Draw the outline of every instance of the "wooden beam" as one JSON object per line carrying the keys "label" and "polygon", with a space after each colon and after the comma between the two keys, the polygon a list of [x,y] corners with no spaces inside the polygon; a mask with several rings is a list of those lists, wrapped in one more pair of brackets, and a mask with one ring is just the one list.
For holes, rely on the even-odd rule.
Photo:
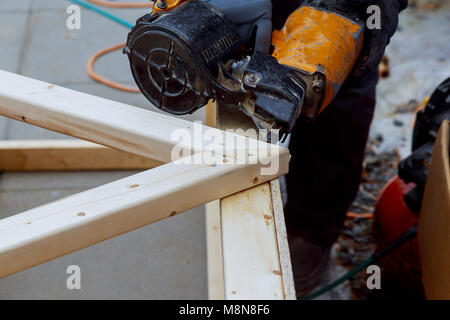
{"label": "wooden beam", "polygon": [[221,200],[223,251],[225,286],[225,299],[284,299],[282,272],[278,256],[277,239],[274,230],[274,219],[272,205],[270,185],[266,183],[260,186],[241,192]]}
{"label": "wooden beam", "polygon": [[232,139],[236,140],[236,145],[226,145],[223,154],[233,156],[236,150],[247,151],[249,143],[256,144],[261,149],[267,146],[264,142],[258,141],[254,142],[249,139],[237,139],[237,135],[224,132],[167,115],[150,111],[68,89],[0,70],[0,115],[92,142],[165,163],[172,161],[172,150],[177,146],[192,153],[198,153],[216,148],[217,144],[205,144],[203,140],[192,143],[192,139],[179,139],[177,133],[186,132],[192,137],[201,136],[207,129],[210,134],[223,135],[223,140]]}
{"label": "wooden beam", "polygon": [[215,102],[212,100],[211,99],[205,107],[205,121],[207,126],[214,128],[216,127],[216,121]]}
{"label": "wooden beam", "polygon": [[207,258],[208,290],[208,298],[211,300],[221,300],[225,299],[224,276],[222,238],[222,228],[220,210],[220,200],[216,200],[205,205],[205,211],[206,232],[207,248]]}
{"label": "wooden beam", "polygon": [[161,162],[134,155],[85,141],[72,139],[61,139],[59,140],[0,140],[0,171],[44,171],[108,170],[127,170],[148,169],[156,167],[163,164]]}
{"label": "wooden beam", "polygon": [[419,248],[423,282],[427,299],[450,300],[450,184],[450,122],[444,121],[440,130],[433,149],[432,160],[426,184],[422,208],[419,221],[418,230]]}
{"label": "wooden beam", "polygon": [[278,253],[282,275],[284,299],[296,300],[296,295],[291,261],[286,228],[282,198],[279,179],[270,180],[270,185],[272,201],[273,214],[278,247]]}
{"label": "wooden beam", "polygon": [[[100,144],[161,162],[172,162],[174,149],[185,151],[196,164],[170,163],[157,168],[26,212],[0,221],[0,276],[5,276],[159,220],[171,215],[265,182],[287,172],[290,155],[287,149],[271,146],[263,142],[197,124],[168,116],[70,90],[10,73],[0,70],[0,115]],[[220,136],[223,140],[205,145],[205,131],[210,135]],[[211,157],[212,150],[220,157],[220,163],[205,163],[204,157]],[[189,138],[178,140],[172,134],[181,132]],[[267,171],[265,163],[278,164],[274,170]],[[248,157],[256,154],[255,162],[249,161]]]}
{"label": "wooden beam", "polygon": [[[13,216],[0,221],[0,277],[4,277],[44,262],[86,247],[110,238],[185,211],[216,199],[222,198],[274,178],[280,173],[286,173],[288,168],[286,165],[273,175],[261,175],[261,164],[234,164],[225,160],[211,164],[195,164],[195,155],[186,159],[194,164],[178,164],[173,162],[78,194]],[[276,161],[271,158],[281,156],[281,163],[287,163],[288,153],[269,156],[266,160]]]}
{"label": "wooden beam", "polygon": [[[240,192],[220,200],[220,228],[222,232],[221,241],[223,265],[224,299],[296,299],[289,251],[284,220],[283,208],[278,180],[273,180],[251,189]],[[217,105],[217,126],[222,129],[229,129],[242,128],[241,134],[246,134],[245,130],[255,127],[251,121],[235,108],[224,105]],[[214,268],[220,257],[208,248],[208,264],[208,269]],[[212,224],[207,223],[208,232]],[[213,249],[218,250],[219,245],[215,245]],[[209,285],[215,285],[212,280]],[[210,294],[210,299],[215,297]]]}
{"label": "wooden beam", "polygon": [[[207,244],[207,258],[208,292],[208,298],[211,300],[223,300],[225,297],[223,262],[222,247],[222,233],[220,209],[220,200],[216,200],[205,205],[205,211],[206,236]],[[205,113],[206,125],[212,127],[216,127],[216,117],[215,104],[211,99],[205,109]]]}

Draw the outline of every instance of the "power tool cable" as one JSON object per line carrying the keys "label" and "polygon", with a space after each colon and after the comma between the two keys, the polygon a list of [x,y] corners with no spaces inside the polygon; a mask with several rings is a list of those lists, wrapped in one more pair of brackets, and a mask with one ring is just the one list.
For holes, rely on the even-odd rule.
{"label": "power tool cable", "polygon": [[407,231],[380,250],[375,252],[372,256],[365,260],[360,264],[350,271],[343,276],[322,288],[308,295],[301,298],[301,300],[309,300],[314,299],[330,291],[341,284],[348,280],[355,275],[364,269],[376,262],[383,257],[387,255],[393,251],[407,241],[414,239],[417,235],[417,224],[408,229]]}

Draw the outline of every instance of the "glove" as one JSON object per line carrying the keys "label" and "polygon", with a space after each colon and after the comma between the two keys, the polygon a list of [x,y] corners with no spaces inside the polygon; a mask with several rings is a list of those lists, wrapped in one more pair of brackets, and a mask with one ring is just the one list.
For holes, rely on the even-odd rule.
{"label": "glove", "polygon": [[279,28],[281,24],[276,22],[281,18],[285,18],[300,5],[305,1],[319,7],[356,16],[364,20],[368,19],[367,8],[371,5],[377,5],[380,7],[381,19],[381,29],[366,29],[364,45],[362,51],[353,71],[354,76],[358,77],[362,77],[378,67],[384,54],[385,50],[397,28],[398,24],[398,16],[400,11],[406,8],[409,0],[291,0],[241,0],[237,1],[225,0],[202,0],[216,7],[226,15],[237,28],[240,35],[245,43],[254,42],[254,50],[269,54],[271,44],[272,26],[272,2],[274,6],[274,13],[275,27]]}
{"label": "glove", "polygon": [[355,66],[353,74],[357,77],[362,77],[377,68],[383,57],[385,50],[397,28],[398,24],[398,16],[401,11],[406,8],[408,1],[404,0],[355,0],[351,1],[345,1],[354,9],[365,10],[360,13],[364,16],[368,17],[366,10],[371,5],[377,5],[380,7],[381,19],[381,29],[370,29],[366,28],[365,39],[363,48],[359,58]]}
{"label": "glove", "polygon": [[236,27],[244,43],[254,43],[254,51],[259,51],[265,53],[269,53],[271,44],[272,28],[272,5],[271,0],[241,0],[237,1],[233,0],[202,0],[205,2],[219,9]]}

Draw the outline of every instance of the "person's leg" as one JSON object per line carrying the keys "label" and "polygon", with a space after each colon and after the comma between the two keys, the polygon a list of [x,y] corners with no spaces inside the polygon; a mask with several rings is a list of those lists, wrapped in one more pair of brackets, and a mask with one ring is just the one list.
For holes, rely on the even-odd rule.
{"label": "person's leg", "polygon": [[357,193],[360,182],[365,149],[375,104],[375,90],[378,74],[374,71],[362,79],[353,79],[346,82],[334,100],[315,122],[308,124],[300,123],[295,127],[291,137],[290,148],[292,156],[289,173],[286,178],[288,194],[286,208],[286,218],[295,278],[298,286],[314,285],[315,278],[325,267],[331,245],[335,242],[341,230],[348,210]]}

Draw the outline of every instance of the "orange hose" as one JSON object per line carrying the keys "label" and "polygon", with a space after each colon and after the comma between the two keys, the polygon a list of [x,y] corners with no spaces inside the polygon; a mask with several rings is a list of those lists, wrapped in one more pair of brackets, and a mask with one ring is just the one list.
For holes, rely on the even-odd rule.
{"label": "orange hose", "polygon": [[87,0],[90,2],[97,5],[106,7],[115,8],[149,8],[153,7],[153,1],[150,1],[146,3],[131,3],[113,2],[101,0]]}
{"label": "orange hose", "polygon": [[[120,84],[104,77],[98,74],[94,70],[94,65],[97,59],[102,56],[113,51],[118,50],[125,47],[126,43],[121,43],[116,45],[103,49],[99,51],[89,58],[87,65],[87,72],[90,77],[96,81],[103,84],[115,89],[127,92],[138,93],[142,92],[136,87],[132,87]],[[100,0],[87,0],[90,2],[97,5],[106,7],[115,8],[149,8],[153,7],[153,1],[145,3],[116,3],[108,1]]]}
{"label": "orange hose", "polygon": [[108,53],[125,47],[126,43],[121,43],[110,47],[106,48],[99,51],[92,56],[89,60],[87,64],[87,72],[90,77],[96,81],[97,81],[115,89],[116,89],[128,92],[137,93],[142,92],[136,87],[132,87],[124,85],[118,83],[108,79],[96,73],[93,69],[95,63],[98,58]]}
{"label": "orange hose", "polygon": [[347,217],[350,218],[367,218],[369,219],[374,217],[373,213],[361,213],[347,212]]}

